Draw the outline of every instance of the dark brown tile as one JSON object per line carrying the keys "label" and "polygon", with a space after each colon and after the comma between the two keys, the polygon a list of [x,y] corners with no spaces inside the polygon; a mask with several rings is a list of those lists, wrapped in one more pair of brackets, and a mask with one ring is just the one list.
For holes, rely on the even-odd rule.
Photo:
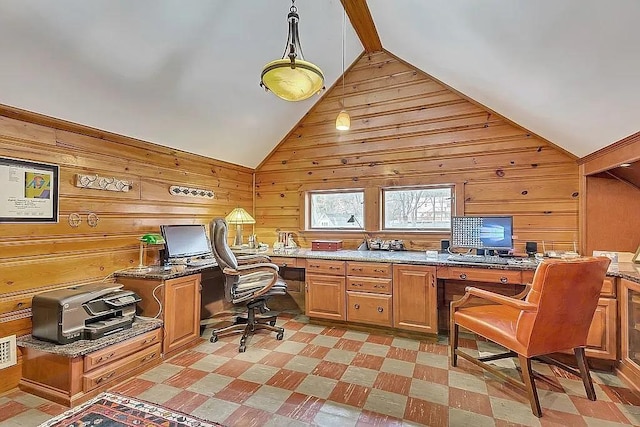
{"label": "dark brown tile", "polygon": [[281,326],[287,331],[296,331],[304,327],[307,324],[294,321],[288,321]]}
{"label": "dark brown tile", "polygon": [[529,401],[526,392],[519,389],[514,386],[500,380],[492,378],[486,378],[485,381],[488,393],[489,396],[514,401],[528,405]]}
{"label": "dark brown tile", "polygon": [[186,390],[184,390],[172,398],[162,404],[171,409],[182,412],[186,413],[190,413],[194,410],[200,406],[210,398],[204,395],[193,392]]}
{"label": "dark brown tile", "polygon": [[236,378],[250,368],[254,364],[241,360],[231,359],[220,366],[214,370],[215,373],[231,377]]}
{"label": "dark brown tile", "polygon": [[56,416],[69,409],[69,408],[53,402],[50,402],[39,405],[36,409],[37,409],[42,412],[48,414],[52,416]]}
{"label": "dark brown tile", "polygon": [[340,379],[348,367],[348,365],[323,360],[315,367],[311,374],[314,375],[325,377],[337,380]]}
{"label": "dark brown tile", "polygon": [[201,352],[193,351],[187,351],[174,357],[167,362],[176,365],[186,367],[190,366],[206,356],[206,354]]}
{"label": "dark brown tile", "polygon": [[277,412],[277,414],[281,415],[301,421],[305,423],[311,424],[326,400],[317,397],[309,396],[294,392],[280,407]]}
{"label": "dark brown tile", "polygon": [[257,363],[261,364],[281,368],[285,366],[294,356],[292,354],[273,351],[266,356]]}
{"label": "dark brown tile", "polygon": [[351,351],[355,352],[359,351],[363,344],[363,342],[344,338],[342,338],[338,340],[338,341],[334,346],[334,348],[339,349]]}
{"label": "dark brown tile", "polygon": [[439,355],[449,355],[449,346],[430,342],[422,341],[420,344],[419,351],[421,351]]}
{"label": "dark brown tile", "polygon": [[203,371],[189,368],[185,368],[169,378],[162,383],[168,385],[178,388],[184,389],[190,386],[204,377],[208,373]]}
{"label": "dark brown tile", "polygon": [[355,427],[401,427],[403,424],[402,420],[388,415],[381,414],[367,410],[363,410],[360,415],[357,423]]}
{"label": "dark brown tile", "polygon": [[569,396],[581,415],[618,423],[629,423],[625,415],[621,412],[613,402],[606,402],[601,400],[595,401],[591,401],[585,398],[577,396]]}
{"label": "dark brown tile", "polygon": [[248,342],[247,345],[253,347],[268,350],[274,350],[282,344],[282,341],[277,340],[272,336],[265,336],[261,338],[257,336],[253,337],[253,339],[256,340],[255,343]]}
{"label": "dark brown tile", "polygon": [[490,400],[488,395],[473,392],[453,387],[449,387],[449,406],[471,412],[491,417],[493,416]]}
{"label": "dark brown tile", "polygon": [[239,379],[235,379],[219,392],[215,394],[214,398],[220,399],[239,404],[243,403],[257,391],[262,386],[259,384]]}
{"label": "dark brown tile", "polygon": [[0,405],[0,422],[4,421],[21,413],[29,409],[28,407],[16,401],[13,400]]}
{"label": "dark brown tile", "polygon": [[346,329],[331,327],[327,327],[319,334],[329,336],[341,338],[346,332]]}
{"label": "dark brown tile", "polygon": [[404,419],[430,426],[438,426],[447,427],[449,424],[449,407],[447,406],[409,397],[405,408]]}
{"label": "dark brown tile", "polygon": [[363,407],[371,390],[370,388],[354,384],[339,381],[329,396],[328,400],[361,408]]}
{"label": "dark brown tile", "polygon": [[448,385],[448,370],[438,368],[419,364],[416,364],[413,373],[413,377],[419,379],[426,381],[444,385]]}
{"label": "dark brown tile", "polygon": [[407,349],[395,347],[391,347],[387,353],[386,357],[395,359],[414,363],[416,362],[418,351]]}
{"label": "dark brown tile", "polygon": [[411,387],[411,378],[385,372],[380,372],[377,377],[373,385],[373,388],[379,389],[398,394],[405,396],[407,396]]}
{"label": "dark brown tile", "polygon": [[575,427],[587,427],[588,425],[581,415],[574,414],[543,408],[542,413],[543,416],[539,419],[541,426],[546,427],[564,427],[568,426]]}
{"label": "dark brown tile", "polygon": [[240,427],[260,427],[266,424],[271,419],[272,415],[271,413],[255,408],[242,405],[240,407],[225,419],[224,424],[229,426]]}
{"label": "dark brown tile", "polygon": [[393,341],[394,337],[390,335],[375,335],[371,334],[366,340],[366,342],[373,343],[381,345],[391,346],[391,345]]}
{"label": "dark brown tile", "polygon": [[134,378],[130,380],[125,382],[118,385],[112,389],[115,392],[123,394],[128,396],[135,397],[154,386],[156,383],[144,379],[138,378]]}
{"label": "dark brown tile", "polygon": [[476,340],[465,338],[459,337],[458,343],[459,347],[463,347],[469,349],[477,350],[477,344]]}
{"label": "dark brown tile", "polygon": [[233,343],[225,343],[218,349],[213,352],[213,354],[227,357],[232,358],[239,354],[239,339],[238,337],[238,341]]}
{"label": "dark brown tile", "polygon": [[314,345],[315,344],[308,344],[298,355],[309,357],[320,359],[323,359],[326,355],[331,349],[327,347]]}
{"label": "dark brown tile", "polygon": [[292,391],[296,389],[301,382],[306,378],[307,374],[299,372],[286,369],[280,369],[277,373],[268,380],[266,384],[275,387],[290,390]]}
{"label": "dark brown tile", "polygon": [[619,387],[600,385],[600,386],[610,399],[614,402],[623,404],[627,405],[640,406],[640,395],[637,393],[629,389]]}
{"label": "dark brown tile", "polygon": [[367,354],[361,353],[357,353],[350,365],[376,370],[379,370],[384,362],[385,358],[384,357]]}
{"label": "dark brown tile", "polygon": [[314,334],[305,332],[301,332],[299,331],[291,335],[288,339],[292,341],[300,342],[309,344],[317,335],[318,334]]}

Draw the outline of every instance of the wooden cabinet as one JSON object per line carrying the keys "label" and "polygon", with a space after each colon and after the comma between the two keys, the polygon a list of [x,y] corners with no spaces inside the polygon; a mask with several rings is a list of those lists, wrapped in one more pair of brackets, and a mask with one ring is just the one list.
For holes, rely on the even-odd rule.
{"label": "wooden cabinet", "polygon": [[162,350],[165,355],[169,355],[198,343],[200,338],[201,274],[191,274],[189,275],[165,280],[140,278],[118,277],[118,282],[123,284],[125,288],[135,292],[143,299],[138,305],[138,314],[143,316],[152,317],[160,316],[164,323],[164,334],[162,346]]}
{"label": "wooden cabinet", "polygon": [[20,383],[20,389],[67,406],[73,406],[94,396],[119,382],[160,363],[161,359],[161,343],[162,329],[158,328],[88,354],[72,357],[35,348],[23,347],[23,374]]}
{"label": "wooden cabinet", "polygon": [[437,291],[436,286],[436,268],[432,266],[426,266],[394,264],[393,269],[393,326],[398,328],[434,334],[438,333]]}
{"label": "wooden cabinet", "polygon": [[617,373],[625,379],[636,391],[640,391],[640,283],[636,283],[625,279],[620,279],[621,329],[621,351],[620,360]]}
{"label": "wooden cabinet", "polygon": [[336,320],[346,320],[345,303],[345,261],[336,261],[308,259],[306,264],[305,299],[305,307],[307,316],[316,318],[320,318]]}
{"label": "wooden cabinet", "polygon": [[617,360],[617,354],[616,324],[617,314],[617,300],[610,298],[600,298],[587,336],[587,346],[585,352],[587,356],[593,357],[606,360]]}
{"label": "wooden cabinet", "polygon": [[387,263],[365,262],[355,262],[349,261],[346,266],[347,278],[347,296],[347,321],[370,324],[389,327],[393,327],[392,265]]}

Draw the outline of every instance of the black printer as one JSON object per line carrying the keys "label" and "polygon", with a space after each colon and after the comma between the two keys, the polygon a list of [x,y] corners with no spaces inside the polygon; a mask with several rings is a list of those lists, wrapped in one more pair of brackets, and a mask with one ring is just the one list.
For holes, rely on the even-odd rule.
{"label": "black printer", "polygon": [[130,328],[135,318],[136,304],[142,299],[132,291],[122,290],[123,284],[99,282],[40,293],[32,298],[32,309],[33,337],[39,339],[61,344],[65,344],[84,339],[92,340]]}

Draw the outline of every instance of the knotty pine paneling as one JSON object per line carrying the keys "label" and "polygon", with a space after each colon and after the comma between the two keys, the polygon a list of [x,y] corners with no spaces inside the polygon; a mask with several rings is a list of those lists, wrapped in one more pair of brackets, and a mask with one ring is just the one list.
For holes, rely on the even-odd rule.
{"label": "knotty pine paneling", "polygon": [[[385,52],[364,55],[346,72],[344,94],[341,83],[330,90],[307,114],[256,170],[256,230],[259,240],[272,244],[278,230],[294,231],[298,245],[309,247],[313,239],[341,239],[346,247],[355,247],[363,240],[363,232],[313,232],[304,230],[304,192],[308,190],[362,188],[376,192],[383,186],[412,186],[424,184],[454,184],[457,188],[456,213],[478,215],[513,214],[517,250],[524,251],[524,241],[553,242],[556,249],[572,249],[578,235],[579,176],[575,158],[442,84],[429,76]],[[439,248],[439,240],[450,236],[446,233],[380,232],[379,214],[368,212],[366,228],[369,235],[385,238],[400,238],[411,249]],[[343,96],[345,105],[351,116],[351,130],[344,132],[335,131],[335,117],[342,108]]]}
{"label": "knotty pine paneling", "polygon": [[[0,115],[0,156],[57,164],[60,168],[59,222],[55,224],[33,224],[3,223],[0,227],[0,336],[30,333],[29,309],[33,295],[44,290],[108,278],[114,271],[138,265],[138,236],[148,232],[159,232],[160,224],[207,224],[213,217],[225,215],[237,206],[243,206],[251,213],[253,206],[253,170],[243,167],[116,135],[113,140],[71,132],[67,122],[60,126],[65,130]],[[117,177],[132,181],[132,189],[125,193],[76,188],[75,177],[78,173]],[[214,190],[216,196],[214,200],[176,196],[169,194],[170,184]],[[20,366],[1,371],[0,392],[16,386],[20,370]],[[70,213],[79,213],[83,222],[74,229],[67,223]],[[147,248],[146,263],[154,263],[158,257],[158,247]],[[90,211],[98,215],[98,224],[94,229],[87,224],[87,215]]]}

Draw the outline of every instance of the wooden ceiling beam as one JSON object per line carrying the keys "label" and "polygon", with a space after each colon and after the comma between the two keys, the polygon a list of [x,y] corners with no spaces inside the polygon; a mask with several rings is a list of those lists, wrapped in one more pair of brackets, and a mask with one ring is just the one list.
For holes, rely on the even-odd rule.
{"label": "wooden ceiling beam", "polygon": [[369,9],[366,0],[341,0],[343,7],[363,46],[366,53],[378,52],[382,50],[382,44],[380,39]]}

